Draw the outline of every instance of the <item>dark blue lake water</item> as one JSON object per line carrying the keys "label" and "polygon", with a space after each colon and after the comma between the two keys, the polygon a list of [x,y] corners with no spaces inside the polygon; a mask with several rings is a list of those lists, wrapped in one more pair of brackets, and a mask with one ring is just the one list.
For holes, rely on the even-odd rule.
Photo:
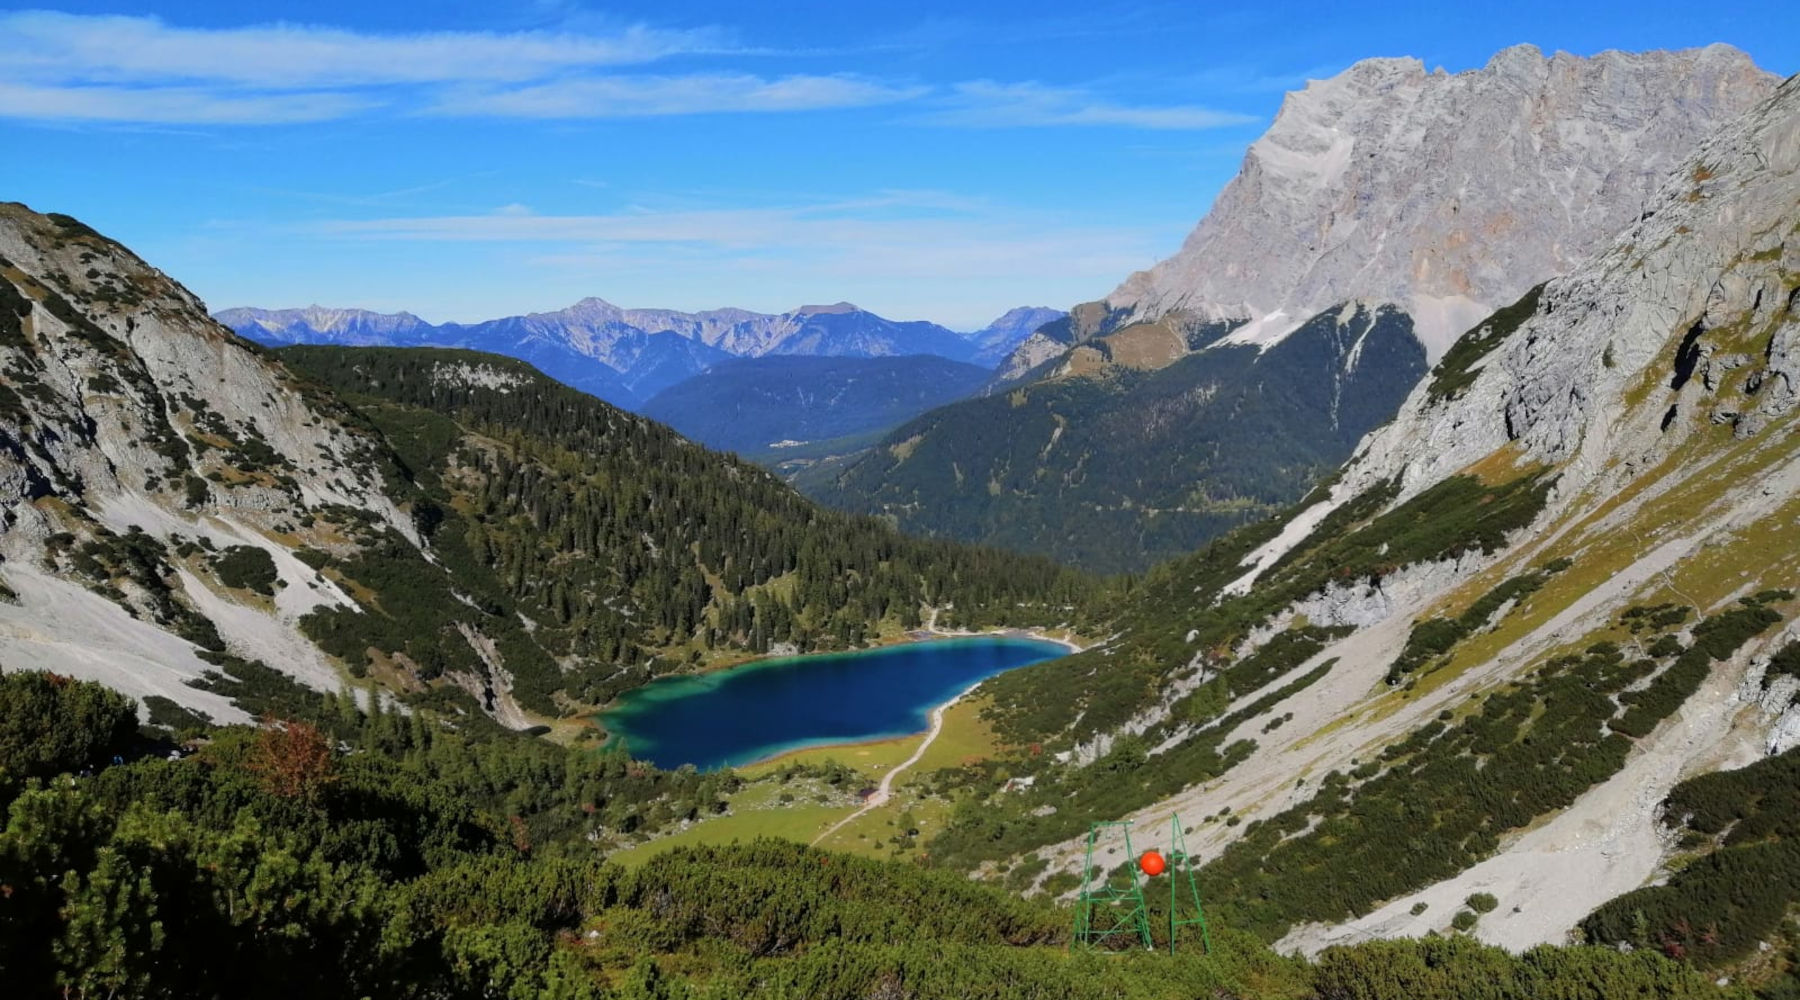
{"label": "dark blue lake water", "polygon": [[662,678],[620,696],[617,706],[600,715],[608,730],[624,739],[632,755],[668,769],[691,763],[705,770],[746,764],[772,755],[810,746],[897,737],[928,730],[930,711],[982,680],[1018,667],[1066,654],[1064,646],[1045,641],[996,637],[975,637],[911,643],[870,650],[764,660],[709,674]]}

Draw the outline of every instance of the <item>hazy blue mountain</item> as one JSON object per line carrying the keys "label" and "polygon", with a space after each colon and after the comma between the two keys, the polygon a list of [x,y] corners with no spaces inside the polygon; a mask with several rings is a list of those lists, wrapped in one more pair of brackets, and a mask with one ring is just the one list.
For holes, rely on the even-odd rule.
{"label": "hazy blue mountain", "polygon": [[428,336],[435,327],[409,312],[386,314],[360,309],[334,309],[315,305],[303,308],[272,310],[245,308],[226,309],[215,314],[214,318],[243,336],[264,344],[274,346],[302,343],[354,346],[386,345],[395,346],[409,345]]}
{"label": "hazy blue mountain", "polygon": [[[983,345],[1029,335],[997,323],[971,339],[932,322],[894,321],[841,301],[832,305],[807,305],[778,315],[729,308],[686,314],[672,310],[625,309],[593,297],[563,309],[474,323],[431,325],[415,316],[313,306],[304,309],[262,310],[242,307],[218,312],[215,317],[240,335],[270,345],[412,346],[475,348],[526,360],[554,378],[627,408],[636,408],[663,390],[730,358],[776,355],[850,358],[934,355],[966,363],[984,351]],[[994,358],[996,348],[986,348],[985,357]]]}
{"label": "hazy blue mountain", "polygon": [[794,446],[888,429],[929,410],[967,396],[986,381],[987,369],[930,355],[872,358],[773,356],[727,360],[658,394],[641,408],[642,413],[703,444],[759,458],[777,458]]}
{"label": "hazy blue mountain", "polygon": [[991,368],[1007,357],[1015,347],[1044,325],[1060,320],[1067,315],[1064,311],[1047,307],[1024,306],[1011,309],[984,328],[969,335],[969,339],[976,347],[975,362]]}

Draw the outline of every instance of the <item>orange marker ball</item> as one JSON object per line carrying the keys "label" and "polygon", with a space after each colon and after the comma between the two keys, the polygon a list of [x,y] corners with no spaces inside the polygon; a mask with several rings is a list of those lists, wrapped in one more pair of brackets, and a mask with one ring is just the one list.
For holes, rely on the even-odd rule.
{"label": "orange marker ball", "polygon": [[1139,867],[1147,876],[1154,877],[1163,873],[1167,866],[1164,858],[1157,850],[1148,850],[1139,857]]}

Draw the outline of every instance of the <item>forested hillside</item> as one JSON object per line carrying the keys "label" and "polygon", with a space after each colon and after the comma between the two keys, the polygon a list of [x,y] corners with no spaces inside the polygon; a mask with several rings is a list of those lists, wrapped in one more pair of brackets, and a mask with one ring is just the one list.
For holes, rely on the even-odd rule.
{"label": "forested hillside", "polygon": [[986,369],[927,354],[884,358],[826,358],[779,356],[726,361],[660,392],[640,409],[645,416],[666,424],[696,442],[766,463],[780,460],[800,445],[883,432],[930,409],[970,395],[989,377]]}
{"label": "forested hillside", "polygon": [[538,837],[438,777],[430,725],[361,716],[346,704],[326,727],[293,720],[209,731],[187,759],[161,760],[171,734],[153,727],[136,733],[128,700],[91,684],[30,671],[0,675],[0,896],[0,972],[16,995],[82,998],[397,997],[604,1000],[911,998],[915,1000],[1062,998],[1185,1000],[1198,995],[1264,1000],[1460,1000],[1465,997],[1683,1000],[1743,996],[1713,987],[1703,975],[1649,952],[1543,948],[1518,957],[1465,940],[1383,944],[1332,951],[1313,964],[1277,956],[1229,927],[1213,931],[1214,952],[1100,954],[1067,947],[1068,912],[941,872],[826,853],[783,842],[671,852],[634,871],[609,865],[580,839]]}
{"label": "forested hillside", "polygon": [[[356,665],[368,646],[399,651],[426,669],[449,654],[433,637],[449,635],[467,607],[453,590],[498,610],[492,631],[504,646],[519,696],[542,710],[558,688],[577,701],[595,705],[659,672],[702,661],[715,651],[767,652],[779,645],[803,651],[862,645],[881,632],[919,626],[925,606],[945,606],[940,621],[954,625],[1045,624],[1074,621],[1098,590],[1097,583],[1042,559],[901,537],[881,521],[822,511],[762,469],[697,447],[668,429],[553,382],[519,361],[468,352],[415,349],[294,347],[279,352],[283,360],[340,393],[384,436],[404,466],[422,532],[452,575],[433,591],[376,547],[355,559],[324,563],[409,610],[403,617],[336,609],[316,612],[304,625],[328,650]],[[532,648],[565,661],[556,669]],[[532,626],[507,624],[522,615]]]}
{"label": "forested hillside", "polygon": [[[1390,417],[1425,370],[1424,352],[1403,312],[1348,306],[1321,314],[1268,351],[1252,345],[1212,346],[1152,372],[1116,364],[1045,379],[935,410],[901,427],[846,467],[801,475],[798,481],[809,494],[839,509],[887,515],[905,531],[1044,554],[1098,572],[1135,571],[1186,553],[1239,525],[1261,520],[1305,494],[1315,481],[1346,459],[1361,436]],[[1204,335],[1216,340],[1229,326],[1215,323]],[[1099,340],[1082,351],[1121,351]]]}

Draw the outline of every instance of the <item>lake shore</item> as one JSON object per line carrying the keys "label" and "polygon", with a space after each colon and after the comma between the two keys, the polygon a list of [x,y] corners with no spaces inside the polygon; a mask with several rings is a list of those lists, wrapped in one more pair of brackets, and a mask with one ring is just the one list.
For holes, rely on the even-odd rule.
{"label": "lake shore", "polygon": [[[1008,628],[979,631],[937,629],[933,624],[925,628],[907,631],[901,638],[882,644],[888,646],[911,642],[924,642],[962,638],[1014,638],[1048,642],[1063,646],[1071,655],[1093,647],[1082,645],[1072,639],[1045,634],[1041,629]],[[787,749],[740,765],[738,770],[773,765],[785,759],[817,751],[865,748],[906,742],[925,736],[935,735],[936,729],[930,728],[918,732],[897,736],[823,743]],[[944,711],[976,691],[981,684],[976,684],[931,709],[930,717],[940,723]],[[930,743],[929,738],[919,748],[921,755]]]}
{"label": "lake shore", "polygon": [[910,768],[921,760],[942,731],[946,714],[950,707],[973,692],[980,684],[976,684],[967,688],[946,702],[934,708],[930,714],[931,724],[919,745],[908,758],[891,768],[882,776],[875,790],[857,811],[839,821],[814,838],[810,845],[816,845],[844,827],[872,811],[886,805],[891,797],[895,777]]}
{"label": "lake shore", "polygon": [[[897,635],[880,637],[864,647],[840,650],[817,650],[803,653],[796,650],[771,651],[763,654],[728,655],[714,660],[686,673],[690,675],[702,675],[722,672],[779,660],[783,661],[816,656],[827,656],[862,650],[884,649],[907,644],[952,639],[977,638],[1009,638],[1047,642],[1063,646],[1071,654],[1082,652],[1099,643],[1084,645],[1072,638],[1051,635],[1039,627],[1004,627],[981,630],[954,630],[938,628],[935,624],[935,608],[932,617],[923,627],[904,631]],[[680,672],[660,676],[683,676]],[[600,712],[613,706],[601,706]]]}
{"label": "lake shore", "polygon": [[1071,638],[1051,635],[1040,628],[1002,628],[979,631],[963,630],[949,630],[937,628],[934,623],[928,623],[926,627],[905,632],[899,642],[919,642],[943,639],[992,637],[1021,639],[1048,642],[1063,646],[1071,654],[1083,652],[1092,647],[1083,645]]}
{"label": "lake shore", "polygon": [[925,731],[901,735],[815,744],[785,749],[734,767],[733,770],[740,771],[753,768],[762,768],[777,764],[787,759],[819,751],[834,750],[851,750],[903,743],[916,739]]}
{"label": "lake shore", "polygon": [[[837,650],[806,654],[777,653],[726,666],[719,665],[685,675],[689,683],[710,690],[719,685],[735,685],[738,679],[729,675],[784,668],[803,668],[805,661],[863,654],[879,655],[942,643],[951,656],[965,655],[950,652],[965,643],[1016,643],[1037,648],[1030,656],[1040,659],[1053,658],[1085,648],[1075,639],[1049,635],[1039,628],[1000,628],[977,631],[939,628],[933,614],[924,627],[882,637],[884,641],[862,650]],[[919,707],[928,725],[916,731],[890,727],[885,734],[864,736],[846,733],[847,738],[789,745],[733,766],[737,769],[763,774],[790,758],[817,761],[830,754],[892,759],[907,753],[930,728],[929,721],[979,687],[979,682],[943,702],[926,701]],[[648,703],[638,698],[636,706],[618,702],[590,717],[592,724],[612,737],[626,736],[630,724],[625,718],[609,719],[608,714],[619,706],[630,712],[661,699],[652,691]],[[682,675],[667,675],[652,684],[678,683]],[[684,687],[669,688],[669,695],[680,699],[688,695]],[[870,727],[880,734],[882,727]]]}

